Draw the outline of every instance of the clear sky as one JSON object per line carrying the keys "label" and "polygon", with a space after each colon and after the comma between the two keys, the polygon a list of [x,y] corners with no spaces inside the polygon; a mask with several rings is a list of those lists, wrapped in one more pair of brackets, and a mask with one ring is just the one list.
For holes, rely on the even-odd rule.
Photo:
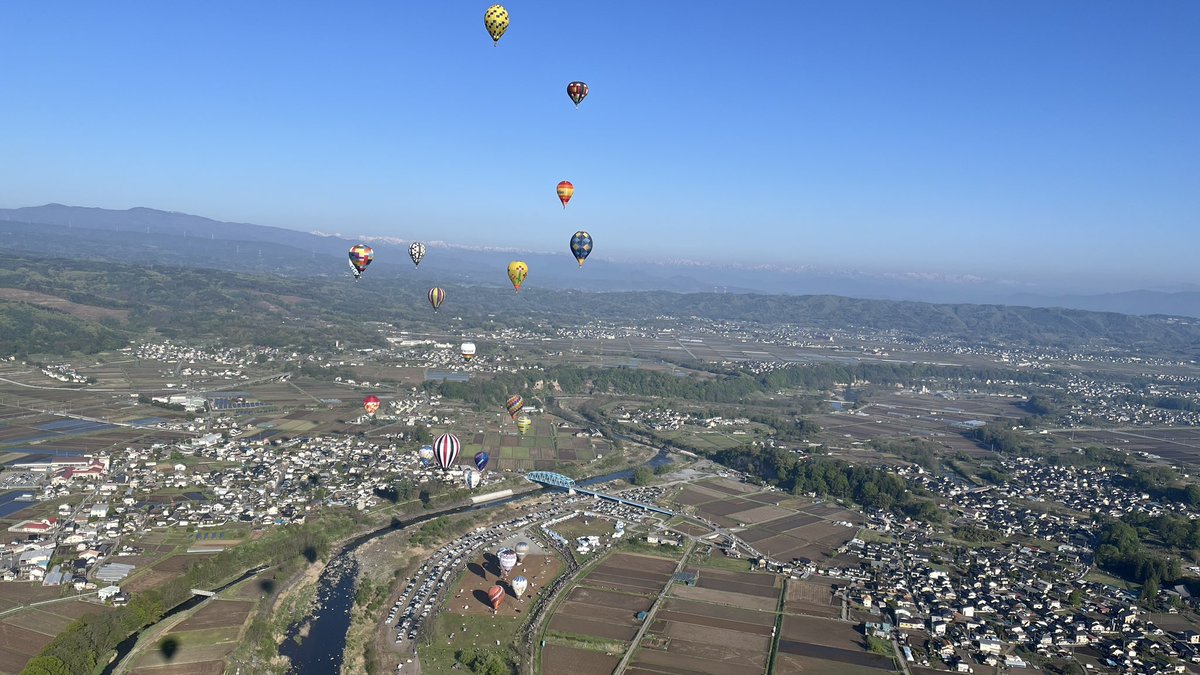
{"label": "clear sky", "polygon": [[[594,234],[599,256],[719,259],[837,269],[937,272],[1023,280],[1073,279],[1102,287],[1200,283],[1200,2],[1185,0],[936,1],[564,2],[510,0],[511,28],[495,49],[482,24],[488,1],[92,1],[12,2],[1,6],[0,207],[52,202],[113,208],[144,206],[300,229],[557,251],[579,227]],[[564,92],[574,78],[588,82],[592,94],[576,112]],[[576,183],[575,199],[564,213],[553,193],[561,178]]]}

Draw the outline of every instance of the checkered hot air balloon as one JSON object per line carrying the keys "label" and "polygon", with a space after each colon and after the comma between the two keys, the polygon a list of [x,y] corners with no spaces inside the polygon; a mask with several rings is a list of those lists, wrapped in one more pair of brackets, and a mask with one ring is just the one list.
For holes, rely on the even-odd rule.
{"label": "checkered hot air balloon", "polygon": [[576,232],[572,237],[570,241],[570,248],[577,261],[581,268],[585,260],[591,253],[593,246],[593,240],[589,233],[581,230]]}
{"label": "checkered hot air balloon", "polygon": [[369,246],[362,244],[357,244],[349,249],[349,264],[352,268],[355,280],[357,281],[373,260],[373,249]]}
{"label": "checkered hot air balloon", "polygon": [[439,466],[444,470],[448,470],[454,466],[459,454],[461,447],[460,441],[455,435],[448,433],[444,433],[435,440],[434,447],[434,456]]}
{"label": "checkered hot air balloon", "polygon": [[410,257],[416,266],[418,267],[425,254],[426,248],[424,244],[420,242],[412,242],[409,248]]}
{"label": "checkered hot air balloon", "polygon": [[568,95],[575,105],[577,110],[580,103],[587,97],[589,89],[587,84],[579,81],[572,81],[567,86],[567,91]]}

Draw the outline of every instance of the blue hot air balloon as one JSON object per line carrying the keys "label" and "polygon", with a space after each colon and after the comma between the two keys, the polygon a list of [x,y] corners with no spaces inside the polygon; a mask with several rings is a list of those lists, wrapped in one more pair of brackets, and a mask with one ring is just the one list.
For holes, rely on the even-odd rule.
{"label": "blue hot air balloon", "polygon": [[474,456],[474,462],[478,470],[482,472],[487,465],[490,457],[488,453],[481,451]]}

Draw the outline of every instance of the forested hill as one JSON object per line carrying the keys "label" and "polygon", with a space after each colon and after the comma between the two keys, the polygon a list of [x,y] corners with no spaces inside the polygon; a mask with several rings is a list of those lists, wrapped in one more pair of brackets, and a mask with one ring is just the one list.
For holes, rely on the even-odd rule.
{"label": "forested hill", "polygon": [[[169,336],[300,347],[330,344],[336,339],[368,346],[383,343],[372,321],[389,322],[403,329],[445,330],[480,336],[502,326],[575,326],[597,319],[642,326],[688,326],[699,318],[771,325],[785,323],[822,330],[895,330],[919,336],[941,336],[988,344],[1080,346],[1104,344],[1179,358],[1200,358],[1200,320],[1134,316],[1073,310],[980,305],[952,305],[855,299],[835,296],[784,296],[647,292],[590,293],[539,288],[533,275],[518,296],[509,288],[449,284],[422,268],[386,277],[367,275],[357,284],[345,273],[338,276],[304,276],[111,262],[94,262],[0,253],[0,345],[5,355],[103,350],[150,331]],[[433,283],[447,288],[447,300],[438,314],[431,312],[424,295]]]}

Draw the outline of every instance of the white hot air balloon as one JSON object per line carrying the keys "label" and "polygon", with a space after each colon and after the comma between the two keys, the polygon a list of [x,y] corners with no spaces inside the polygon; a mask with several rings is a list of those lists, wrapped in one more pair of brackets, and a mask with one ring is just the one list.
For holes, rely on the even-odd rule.
{"label": "white hot air balloon", "polygon": [[461,354],[464,360],[469,362],[473,359],[476,353],[476,345],[472,342],[463,342],[461,345]]}
{"label": "white hot air balloon", "polygon": [[517,598],[520,599],[527,589],[528,585],[528,580],[522,576],[517,576],[512,580],[511,585],[513,591]]}
{"label": "white hot air balloon", "polygon": [[481,483],[481,475],[479,471],[470,468],[465,474],[465,478],[468,489],[475,489]]}
{"label": "white hot air balloon", "polygon": [[515,548],[515,552],[517,556],[517,560],[519,563],[523,563],[525,558],[529,553],[530,545],[526,542],[522,541],[517,544]]}
{"label": "white hot air balloon", "polygon": [[502,575],[506,577],[517,564],[517,554],[513,550],[505,548],[500,550],[498,553],[499,562],[502,573]]}
{"label": "white hot air balloon", "polygon": [[432,461],[434,457],[434,451],[433,447],[429,445],[424,445],[419,450],[419,457],[426,462]]}

